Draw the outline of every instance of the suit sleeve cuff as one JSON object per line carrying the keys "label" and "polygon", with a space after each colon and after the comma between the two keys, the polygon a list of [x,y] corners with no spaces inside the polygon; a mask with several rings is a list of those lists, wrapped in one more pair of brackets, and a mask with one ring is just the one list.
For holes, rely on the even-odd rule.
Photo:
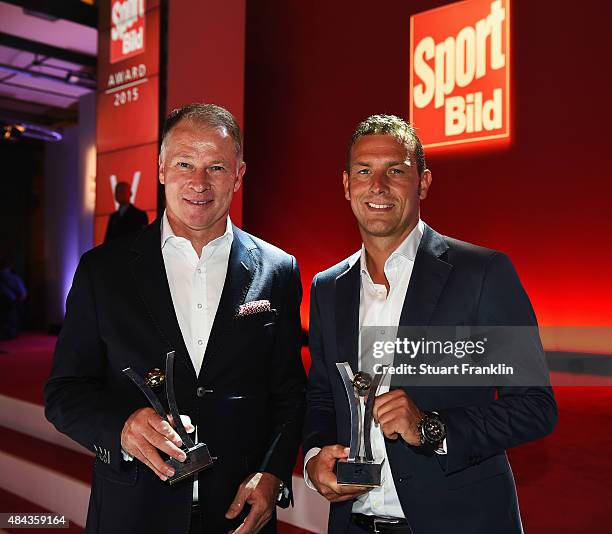
{"label": "suit sleeve cuff", "polygon": [[436,454],[440,455],[444,455],[448,454],[447,446],[447,442],[446,438],[445,438],[442,443],[440,447],[441,448],[436,449],[435,452]]}
{"label": "suit sleeve cuff", "polygon": [[303,475],[306,486],[312,490],[317,491],[316,489],[310,480],[306,468],[308,461],[318,454],[322,449],[318,447],[314,447],[309,450],[305,456],[304,460],[304,464]]}

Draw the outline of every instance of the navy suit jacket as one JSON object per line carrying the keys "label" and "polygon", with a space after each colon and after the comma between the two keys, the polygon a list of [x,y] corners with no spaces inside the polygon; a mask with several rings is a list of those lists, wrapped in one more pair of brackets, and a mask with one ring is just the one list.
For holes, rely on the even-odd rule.
{"label": "navy suit jacket", "polygon": [[[176,318],[161,251],[160,224],[159,219],[136,235],[117,239],[82,255],[67,302],[66,318],[57,343],[51,376],[45,387],[46,417],[61,431],[96,454],[87,526],[87,533],[132,534],[136,532],[187,534],[190,520],[193,479],[171,486],[157,478],[151,470],[139,461],[125,462],[121,455],[120,433],[128,416],[149,402],[121,370],[129,366],[142,376],[155,367],[164,369],[166,353],[175,350],[175,387],[180,414],[188,414],[198,429],[198,438],[207,444],[212,456],[217,457],[213,467],[199,473],[199,498],[207,532],[226,532],[240,523],[223,519],[240,483],[251,473],[264,470],[276,475],[290,487],[303,422],[305,377],[300,355],[300,317],[301,283],[295,258],[235,227],[225,282],[200,373],[196,375]],[[242,317],[235,317],[240,304],[267,298],[275,312],[264,312]],[[274,532],[274,521],[266,529]]]}
{"label": "navy suit jacket", "polygon": [[[506,449],[546,435],[554,428],[557,416],[556,404],[550,387],[455,387],[404,387],[407,393],[421,410],[437,411],[447,426],[447,456],[426,453],[401,441],[385,440],[387,455],[402,508],[415,534],[432,533],[522,533],[514,480],[506,454]],[[442,236],[426,225],[416,258],[400,319],[400,326],[441,326],[464,325],[516,326],[536,325],[536,318],[528,298],[509,259],[501,253]],[[312,284],[309,340],[312,359],[308,388],[303,450],[338,443],[348,445],[350,440],[348,399],[335,364],[346,360],[357,370],[359,323],[360,265],[357,261],[351,269],[346,260],[316,276]],[[346,533],[353,502],[330,504],[329,533]]]}

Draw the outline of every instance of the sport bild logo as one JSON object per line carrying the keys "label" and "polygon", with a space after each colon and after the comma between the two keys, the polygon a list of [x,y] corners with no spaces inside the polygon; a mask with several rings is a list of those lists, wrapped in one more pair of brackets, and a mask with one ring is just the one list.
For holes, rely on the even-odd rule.
{"label": "sport bild logo", "polygon": [[509,137],[510,49],[509,45],[510,17],[510,0],[467,0],[415,15],[411,19],[410,114],[411,121],[415,123],[426,147],[441,146]]}
{"label": "sport bild logo", "polygon": [[111,5],[111,33],[110,62],[113,63],[129,58],[144,52],[145,48],[145,0],[112,0]]}

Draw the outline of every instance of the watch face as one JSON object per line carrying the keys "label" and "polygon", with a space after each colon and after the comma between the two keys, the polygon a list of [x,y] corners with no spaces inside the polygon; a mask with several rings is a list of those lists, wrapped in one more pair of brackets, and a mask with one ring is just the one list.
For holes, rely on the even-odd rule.
{"label": "watch face", "polygon": [[361,371],[354,374],[353,385],[360,395],[361,396],[365,395],[369,390],[372,383],[372,379],[371,375],[366,372]]}
{"label": "watch face", "polygon": [[445,435],[445,428],[443,423],[439,419],[432,417],[426,417],[422,424],[423,434],[426,440],[431,443],[438,444],[444,439]]}

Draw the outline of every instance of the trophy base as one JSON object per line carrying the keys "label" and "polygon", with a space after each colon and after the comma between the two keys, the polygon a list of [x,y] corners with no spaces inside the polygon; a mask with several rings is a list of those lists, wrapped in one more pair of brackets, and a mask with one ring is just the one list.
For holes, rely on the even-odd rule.
{"label": "trophy base", "polygon": [[360,459],[356,461],[338,460],[335,467],[338,485],[351,485],[367,487],[380,487],[381,483],[381,472],[384,459],[381,463],[373,462],[368,462]]}
{"label": "trophy base", "polygon": [[175,475],[167,479],[167,482],[172,485],[185,479],[195,474],[200,471],[209,467],[213,464],[213,460],[209,452],[207,445],[203,443],[199,443],[186,451],[187,457],[185,461],[181,462],[172,457],[165,463],[175,470]]}

